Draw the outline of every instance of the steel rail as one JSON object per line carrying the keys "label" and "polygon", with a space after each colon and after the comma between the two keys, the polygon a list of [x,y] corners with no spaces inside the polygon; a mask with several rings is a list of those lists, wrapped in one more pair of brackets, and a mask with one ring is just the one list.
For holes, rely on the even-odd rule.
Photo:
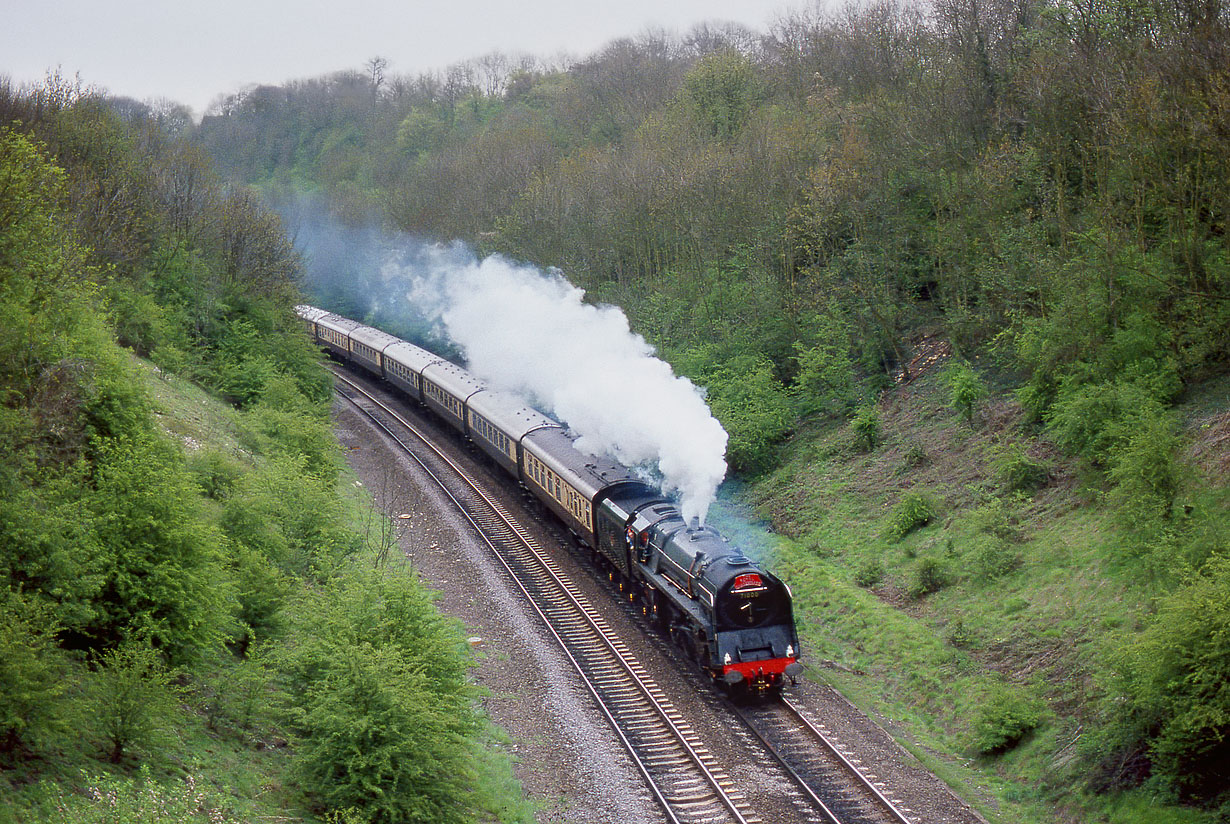
{"label": "steel rail", "polygon": [[[779,701],[754,707],[736,707],[735,712],[751,732],[794,779],[808,797],[822,812],[829,824],[849,824],[871,820],[893,824],[916,824],[853,761],[786,696],[781,696]],[[830,766],[835,767],[849,786],[833,786],[833,777],[826,777],[821,774]],[[783,745],[769,729],[776,723],[778,734],[796,737]],[[875,812],[871,819],[858,808],[866,801]],[[850,788],[863,800],[840,797]],[[801,747],[801,751],[790,754],[784,751],[788,746]],[[814,759],[813,763],[805,763],[808,758]],[[807,742],[820,745],[818,749]],[[775,714],[788,717],[775,718]]]}
{"label": "steel rail", "polygon": [[[379,410],[378,415],[342,390],[337,391],[398,443],[454,504],[499,561],[575,669],[672,824],[713,820],[713,801],[720,805],[736,824],[756,824],[759,820],[741,799],[731,796],[729,779],[716,771],[711,758],[660,690],[609,629],[581,593],[515,520],[415,426],[348,376],[334,369],[336,378]],[[380,416],[389,416],[448,469],[478,503],[461,501],[447,481]],[[680,775],[680,755],[669,753],[668,746],[679,750],[708,787],[707,796],[689,789],[692,780]],[[660,785],[666,777],[673,781],[673,798]],[[527,575],[545,576],[545,582],[526,582]],[[493,526],[508,533],[500,538],[493,537]],[[664,730],[670,734],[671,743],[663,744]],[[509,551],[525,555],[521,558],[509,558]]]}

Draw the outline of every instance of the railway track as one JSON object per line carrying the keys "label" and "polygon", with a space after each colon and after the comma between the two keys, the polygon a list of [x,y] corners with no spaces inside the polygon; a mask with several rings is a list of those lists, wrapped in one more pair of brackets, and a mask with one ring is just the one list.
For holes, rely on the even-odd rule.
{"label": "railway track", "polygon": [[[400,445],[454,503],[520,590],[579,675],[665,814],[665,820],[674,824],[697,822],[759,824],[762,819],[665,695],[578,588],[512,515],[413,424],[340,369],[334,368],[337,392]],[[845,750],[785,696],[781,700],[738,706],[722,701],[785,776],[798,787],[804,821],[828,824],[918,824],[923,820],[892,796],[876,776],[863,770],[857,757]]]}
{"label": "railway track", "polygon": [[783,696],[780,701],[735,707],[735,711],[750,731],[784,768],[829,824],[918,824],[921,820],[898,799],[891,798],[884,784],[873,774],[865,771],[854,754],[846,751],[827,734],[822,725],[813,721],[788,697]]}
{"label": "railway track", "polygon": [[760,824],[761,820],[677,710],[580,591],[505,509],[466,475],[465,471],[436,447],[411,423],[340,370],[334,369],[337,392],[395,440],[440,487],[475,528],[481,540],[488,545],[571,662],[672,824],[709,823]]}

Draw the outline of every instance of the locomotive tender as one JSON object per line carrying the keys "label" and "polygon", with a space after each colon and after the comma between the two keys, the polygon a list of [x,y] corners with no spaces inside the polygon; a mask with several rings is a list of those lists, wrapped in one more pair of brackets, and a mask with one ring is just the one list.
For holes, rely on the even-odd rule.
{"label": "locomotive tender", "polygon": [[744,555],[713,528],[685,523],[677,507],[630,469],[610,459],[579,452],[565,427],[510,395],[492,390],[469,372],[443,358],[379,330],[311,306],[295,307],[313,341],[344,361],[352,363],[398,387],[468,439],[552,512],[633,601],[716,681],[732,691],[758,693],[781,688],[784,676],[795,677],[802,669],[788,586]]}

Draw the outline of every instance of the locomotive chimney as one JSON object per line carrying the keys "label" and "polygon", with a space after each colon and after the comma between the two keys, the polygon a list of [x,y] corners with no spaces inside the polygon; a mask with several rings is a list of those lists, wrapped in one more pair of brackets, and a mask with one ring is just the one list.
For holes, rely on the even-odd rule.
{"label": "locomotive chimney", "polygon": [[689,524],[688,529],[691,533],[700,529],[699,516],[693,516]]}

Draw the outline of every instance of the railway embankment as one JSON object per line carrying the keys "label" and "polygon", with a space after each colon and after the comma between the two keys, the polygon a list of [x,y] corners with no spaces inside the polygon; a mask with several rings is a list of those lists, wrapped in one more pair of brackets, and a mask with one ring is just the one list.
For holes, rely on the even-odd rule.
{"label": "railway embankment", "polygon": [[991,821],[1032,822],[1110,820],[1205,821],[1216,812],[1177,803],[1179,796],[1146,781],[1142,789],[1116,793],[1117,786],[1135,785],[1150,759],[1161,757],[1139,743],[1120,709],[1125,702],[1159,713],[1166,698],[1147,695],[1179,655],[1207,653],[1216,643],[1207,627],[1219,620],[1198,608],[1227,584],[1206,562],[1226,547],[1227,468],[1230,463],[1230,380],[1223,378],[1189,391],[1175,411],[1173,460],[1161,466],[1146,464],[1137,471],[1171,472],[1173,505],[1150,522],[1129,495],[1149,492],[1067,453],[985,372],[976,372],[983,388],[965,410],[956,401],[953,381],[942,359],[884,393],[873,408],[873,437],[853,423],[826,423],[796,433],[779,468],[729,497],[718,527],[731,532],[742,519],[762,524],[740,539],[756,541],[794,588],[810,675],[837,688],[891,731],[897,740],[958,789]]}

